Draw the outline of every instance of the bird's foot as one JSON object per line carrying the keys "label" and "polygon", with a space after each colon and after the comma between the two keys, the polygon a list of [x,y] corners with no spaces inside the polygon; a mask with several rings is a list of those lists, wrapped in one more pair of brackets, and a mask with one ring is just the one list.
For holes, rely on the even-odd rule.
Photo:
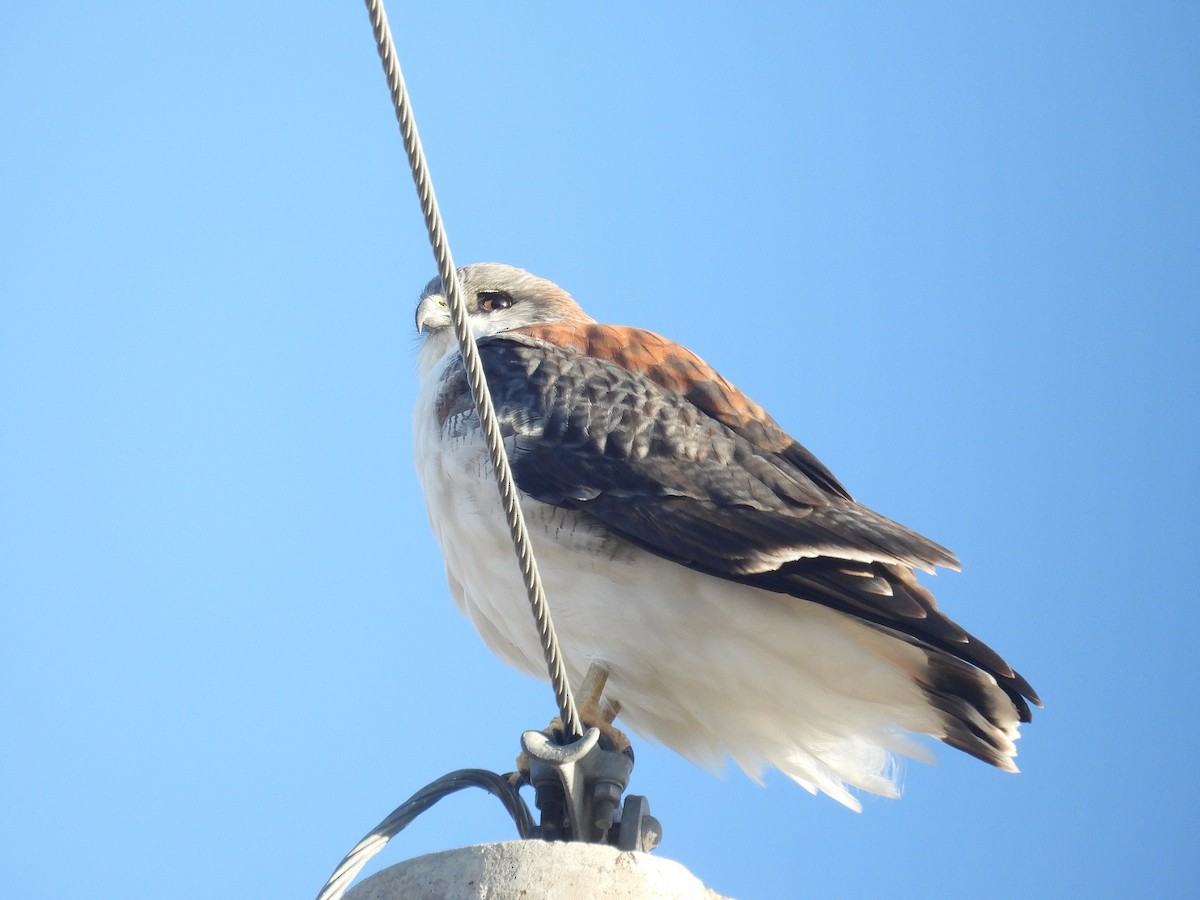
{"label": "bird's foot", "polygon": [[604,698],[603,694],[610,673],[602,666],[593,662],[589,668],[579,692],[578,714],[584,727],[595,727],[601,732],[601,745],[606,749],[618,752],[632,754],[631,743],[626,735],[614,726],[613,722],[620,710],[620,704],[618,700]]}
{"label": "bird's foot", "polygon": [[[632,757],[632,743],[624,733],[612,724],[620,709],[619,701],[604,698],[603,694],[608,678],[608,671],[594,662],[589,668],[578,695],[577,712],[584,728],[595,727],[600,733],[600,744],[603,749],[623,753]],[[561,718],[556,716],[543,731],[554,743],[562,745],[570,742],[570,736]],[[529,777],[529,756],[523,751],[517,758],[517,772],[513,775]]]}

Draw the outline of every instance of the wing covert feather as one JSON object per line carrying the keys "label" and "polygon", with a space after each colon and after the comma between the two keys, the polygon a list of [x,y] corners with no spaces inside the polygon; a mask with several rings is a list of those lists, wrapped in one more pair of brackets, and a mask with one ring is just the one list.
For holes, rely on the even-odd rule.
{"label": "wing covert feather", "polygon": [[1023,720],[1030,714],[1023,697],[1038,701],[1030,686],[995,653],[940,612],[931,594],[916,581],[911,568],[958,567],[950,551],[853,501],[828,471],[728,382],[708,377],[701,404],[683,374],[673,383],[667,374],[706,364],[664,350],[656,356],[627,342],[598,352],[596,340],[621,337],[613,325],[601,333],[588,326],[573,326],[563,347],[550,338],[564,326],[534,326],[480,340],[479,345],[498,414],[514,449],[511,461],[519,489],[541,502],[590,514],[622,538],[653,553],[708,574],[825,605],[946,652],[992,674],[1013,699]]}

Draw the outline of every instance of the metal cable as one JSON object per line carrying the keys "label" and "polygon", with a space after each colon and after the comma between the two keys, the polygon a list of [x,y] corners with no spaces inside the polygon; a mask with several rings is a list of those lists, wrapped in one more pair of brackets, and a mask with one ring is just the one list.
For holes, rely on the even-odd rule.
{"label": "metal cable", "polygon": [[340,900],[350,884],[369,860],[420,814],[448,795],[468,787],[480,787],[499,798],[514,821],[521,839],[537,837],[537,829],[529,809],[509,777],[478,769],[466,769],[453,772],[440,778],[418,791],[382,821],[347,854],[331,875],[316,900]]}
{"label": "metal cable", "polygon": [[502,503],[564,727],[573,740],[580,738],[583,732],[561,655],[503,441],[477,348],[466,315],[456,270],[435,196],[382,0],[365,0],[408,158],[468,379],[496,476]]}

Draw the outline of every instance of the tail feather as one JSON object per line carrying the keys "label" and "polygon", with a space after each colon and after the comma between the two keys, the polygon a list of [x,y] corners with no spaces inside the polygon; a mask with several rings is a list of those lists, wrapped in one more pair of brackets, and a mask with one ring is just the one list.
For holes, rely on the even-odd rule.
{"label": "tail feather", "polygon": [[934,735],[946,743],[1002,770],[1016,772],[1018,767],[1012,761],[1016,754],[1015,742],[1019,736],[1018,725],[1027,719],[1028,710],[1019,708],[1010,693],[1006,692],[992,675],[937,650],[927,649],[928,670],[918,681],[928,701],[941,714],[943,733]]}

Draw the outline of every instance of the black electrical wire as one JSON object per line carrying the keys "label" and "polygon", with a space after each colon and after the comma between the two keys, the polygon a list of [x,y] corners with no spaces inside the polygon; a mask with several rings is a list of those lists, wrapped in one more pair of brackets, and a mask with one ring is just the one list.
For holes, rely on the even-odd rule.
{"label": "black electrical wire", "polygon": [[514,821],[521,840],[540,836],[530,811],[519,792],[520,781],[511,775],[501,775],[482,769],[462,769],[450,773],[434,781],[418,791],[383,820],[350,851],[334,871],[318,895],[317,900],[339,900],[366,863],[387,844],[389,840],[405,828],[419,815],[445,797],[467,787],[480,787],[498,798]]}

